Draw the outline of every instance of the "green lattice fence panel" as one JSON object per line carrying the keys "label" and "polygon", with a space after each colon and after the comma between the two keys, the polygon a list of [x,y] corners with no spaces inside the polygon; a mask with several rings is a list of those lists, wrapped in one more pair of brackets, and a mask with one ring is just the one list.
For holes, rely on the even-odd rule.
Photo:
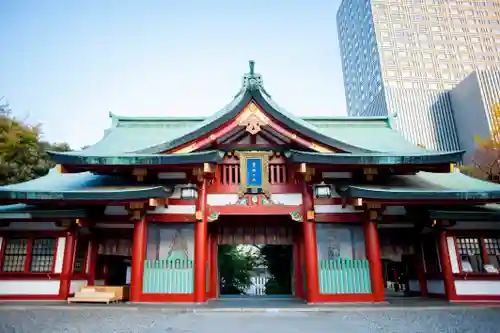
{"label": "green lattice fence panel", "polygon": [[194,287],[194,277],[193,260],[183,259],[176,259],[172,260],[146,260],[144,264],[143,287],[143,293],[188,294],[193,293]]}
{"label": "green lattice fence panel", "polygon": [[368,260],[335,259],[337,260],[319,260],[319,274],[320,294],[354,294],[371,293],[371,285]]}

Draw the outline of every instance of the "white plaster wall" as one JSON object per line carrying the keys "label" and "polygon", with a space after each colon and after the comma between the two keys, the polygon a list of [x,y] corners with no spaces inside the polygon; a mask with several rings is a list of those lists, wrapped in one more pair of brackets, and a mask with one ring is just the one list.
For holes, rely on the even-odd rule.
{"label": "white plaster wall", "polygon": [[436,294],[445,294],[444,283],[442,280],[427,280],[427,289],[429,293]]}
{"label": "white plaster wall", "polygon": [[289,193],[287,194],[271,194],[271,200],[279,204],[288,205],[301,205],[302,203],[302,194],[300,193]]}
{"label": "white plaster wall", "polygon": [[59,237],[57,243],[57,247],[55,259],[54,273],[61,273],[63,264],[66,239],[65,237]]}
{"label": "white plaster wall", "polygon": [[196,210],[196,206],[194,205],[173,205],[166,207],[162,207],[158,206],[153,210],[149,210],[148,213],[155,214],[194,214]]}
{"label": "white plaster wall", "polygon": [[452,272],[454,273],[458,273],[460,272],[457,254],[455,244],[454,238],[452,237],[447,237],[447,243],[450,260],[451,264]]}
{"label": "white plaster wall", "polygon": [[409,280],[409,290],[412,291],[419,292],[421,291],[420,286],[420,284],[418,280]]}
{"label": "white plaster wall", "polygon": [[457,295],[500,295],[500,281],[488,281],[466,280],[456,280],[455,285]]}
{"label": "white plaster wall", "polygon": [[0,295],[58,295],[59,293],[60,282],[57,278],[57,280],[4,280],[0,281]]}
{"label": "white plaster wall", "polygon": [[207,194],[207,204],[210,205],[216,206],[232,204],[236,203],[238,199],[238,195],[236,194]]}
{"label": "white plaster wall", "polygon": [[70,289],[69,293],[72,294],[73,294],[78,291],[79,291],[80,287],[88,285],[87,284],[87,280],[72,280],[70,283]]}
{"label": "white plaster wall", "polygon": [[314,205],[315,214],[316,213],[354,213],[359,212],[353,207],[355,206],[348,205],[344,207],[341,206],[343,205]]}
{"label": "white plaster wall", "polygon": [[[207,194],[207,204],[215,206],[222,205],[235,204],[238,200],[238,194]],[[302,205],[302,193],[287,193],[285,194],[271,194],[271,200],[279,204],[288,205]]]}

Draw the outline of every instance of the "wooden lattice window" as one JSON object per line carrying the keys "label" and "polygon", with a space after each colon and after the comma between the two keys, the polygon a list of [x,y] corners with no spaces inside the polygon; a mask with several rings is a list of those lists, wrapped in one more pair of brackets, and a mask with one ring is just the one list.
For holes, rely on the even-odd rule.
{"label": "wooden lattice window", "polygon": [[87,258],[88,246],[89,242],[87,240],[83,239],[78,239],[77,241],[75,253],[75,257],[74,264],[73,273],[84,273],[86,268],[86,262]]}
{"label": "wooden lattice window", "polygon": [[24,272],[25,270],[28,252],[29,239],[6,239],[4,252],[3,259],[2,272]]}
{"label": "wooden lattice window", "polygon": [[269,183],[273,185],[286,184],[288,183],[288,174],[286,165],[278,164],[272,164],[270,165],[269,166]]}
{"label": "wooden lattice window", "polygon": [[5,241],[2,264],[2,272],[9,273],[41,273],[52,272],[55,258],[56,244],[57,243],[55,238],[37,238],[33,239],[29,238],[8,238],[3,241]]}
{"label": "wooden lattice window", "polygon": [[479,238],[457,238],[456,241],[457,241],[458,253],[462,266],[462,271],[467,272],[483,272],[482,244]]}
{"label": "wooden lattice window", "polygon": [[492,265],[498,270],[500,270],[500,238],[485,238],[484,241],[486,252],[488,259],[488,264]]}
{"label": "wooden lattice window", "polygon": [[46,239],[34,239],[32,244],[32,248],[30,268],[30,272],[51,272],[55,258],[56,240],[51,238]]}
{"label": "wooden lattice window", "polygon": [[223,165],[220,169],[220,183],[224,185],[238,185],[240,182],[240,174],[239,165],[235,164],[231,164],[227,165]]}

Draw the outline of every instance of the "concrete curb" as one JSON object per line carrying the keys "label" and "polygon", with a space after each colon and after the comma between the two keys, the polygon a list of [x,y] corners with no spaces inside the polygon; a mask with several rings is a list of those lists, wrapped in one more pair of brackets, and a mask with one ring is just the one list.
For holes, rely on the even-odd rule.
{"label": "concrete curb", "polygon": [[293,312],[314,313],[355,311],[359,312],[372,311],[379,311],[383,312],[390,311],[416,311],[431,310],[440,311],[447,310],[451,311],[467,309],[478,309],[497,308],[500,306],[490,305],[458,306],[417,306],[411,307],[389,306],[350,306],[344,307],[340,306],[328,307],[294,307],[272,308],[245,307],[193,308],[171,308],[148,306],[89,306],[79,305],[75,306],[55,305],[46,305],[42,306],[32,305],[0,305],[0,311],[25,311],[42,310],[75,311],[98,310],[137,311],[141,310],[146,311],[159,311],[165,313],[198,313],[202,314],[211,313],[289,313]]}

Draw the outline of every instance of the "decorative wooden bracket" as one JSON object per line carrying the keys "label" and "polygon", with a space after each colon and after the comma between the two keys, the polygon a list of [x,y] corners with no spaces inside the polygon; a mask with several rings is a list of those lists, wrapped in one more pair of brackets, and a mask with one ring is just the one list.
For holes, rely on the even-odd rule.
{"label": "decorative wooden bracket", "polygon": [[142,220],[146,212],[147,208],[147,204],[143,202],[131,202],[127,204],[127,209],[130,215],[130,220],[135,221],[137,221]]}
{"label": "decorative wooden bracket", "polygon": [[303,175],[304,179],[306,182],[310,182],[315,174],[315,169],[310,167],[305,163],[301,163],[299,166],[298,172]]}
{"label": "decorative wooden bracket", "polygon": [[366,177],[366,180],[371,181],[373,181],[374,177],[374,176],[378,174],[378,169],[374,168],[363,168],[363,172]]}
{"label": "decorative wooden bracket", "polygon": [[136,178],[139,181],[143,181],[145,177],[147,174],[147,169],[143,168],[134,168],[132,172],[132,173]]}
{"label": "decorative wooden bracket", "polygon": [[149,209],[153,209],[160,206],[165,207],[167,206],[167,200],[169,199],[163,199],[151,198],[148,200],[147,207]]}
{"label": "decorative wooden bracket", "polygon": [[196,168],[194,168],[192,173],[196,178],[197,182],[202,183],[204,179],[204,172],[202,168],[200,167]]}
{"label": "decorative wooden bracket", "polygon": [[61,220],[56,222],[56,224],[58,227],[69,228],[75,225],[76,224],[76,220],[74,219],[61,219]]}
{"label": "decorative wooden bracket", "polygon": [[237,122],[239,126],[246,127],[246,131],[253,135],[254,135],[261,131],[261,128],[269,124],[269,118],[260,109],[254,102],[250,102],[241,113],[237,118]]}
{"label": "decorative wooden bracket", "polygon": [[291,212],[290,215],[292,220],[298,222],[303,222],[303,217],[301,213],[301,207],[298,207],[295,211]]}

